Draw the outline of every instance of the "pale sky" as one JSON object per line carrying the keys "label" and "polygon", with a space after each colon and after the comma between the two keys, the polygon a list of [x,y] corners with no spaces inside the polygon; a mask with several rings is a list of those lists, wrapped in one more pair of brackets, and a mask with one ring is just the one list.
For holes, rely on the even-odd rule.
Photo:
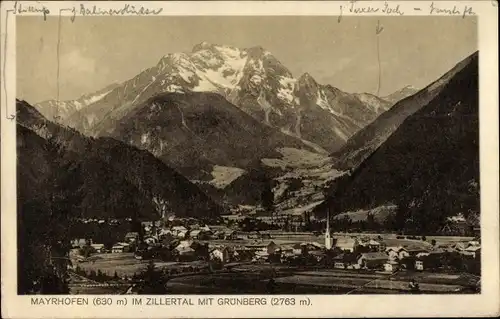
{"label": "pale sky", "polygon": [[[377,46],[375,32],[378,18],[384,30],[379,36],[382,71],[380,96],[389,94],[407,85],[422,87],[435,80],[461,60],[477,50],[477,23],[475,18],[447,17],[345,17],[337,24],[337,17],[166,17],[78,17],[72,24],[68,18],[62,18],[60,44],[60,100],[73,99],[85,94],[96,91],[112,83],[121,82],[156,64],[162,56],[168,53],[190,51],[194,45],[203,41],[218,44],[225,44],[243,48],[260,45],[269,51],[297,77],[308,71],[320,84],[328,84],[348,92],[363,92],[376,93],[378,84]],[[58,17],[48,17],[47,22],[40,17],[17,17],[17,97],[33,103],[57,97],[57,37]]]}

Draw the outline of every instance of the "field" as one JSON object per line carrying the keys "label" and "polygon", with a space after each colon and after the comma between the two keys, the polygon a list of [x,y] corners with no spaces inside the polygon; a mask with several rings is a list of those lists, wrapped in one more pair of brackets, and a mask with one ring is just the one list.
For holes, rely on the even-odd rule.
{"label": "field", "polygon": [[[290,294],[344,294],[348,293],[353,294],[374,293],[383,294],[410,293],[409,286],[410,279],[416,277],[411,275],[392,276],[385,274],[370,274],[351,271],[323,270],[317,270],[290,272],[282,272],[277,268],[273,293]],[[250,265],[246,267],[238,267],[238,271],[211,275],[195,275],[171,279],[167,285],[169,293],[182,294],[207,293],[231,293],[262,294],[269,293],[269,273],[262,270],[268,269],[270,265]],[[418,279],[420,286],[421,293],[427,294],[450,293],[457,293],[464,290],[464,286],[459,285],[459,276],[455,275],[436,276],[431,273],[420,273]]]}
{"label": "field", "polygon": [[[120,278],[125,276],[130,277],[136,274],[138,274],[145,270],[149,261],[147,260],[136,260],[133,253],[107,253],[105,254],[97,254],[92,256],[90,261],[81,262],[77,263],[80,269],[84,270],[88,273],[92,270],[96,272],[99,270],[106,275],[113,276],[115,271]],[[155,266],[160,269],[193,267],[202,268],[208,267],[207,263],[202,261],[184,262],[180,262],[172,261],[166,262],[159,260],[154,260]]]}
{"label": "field", "polygon": [[[92,256],[92,261],[82,262],[78,263],[79,267],[87,272],[100,270],[104,273],[110,276],[114,275],[115,271],[120,277],[124,276],[128,277],[141,272],[146,268],[148,261],[134,259],[134,253],[108,253],[106,254],[97,254]],[[178,262],[167,262],[155,261],[155,265],[159,267],[164,267],[179,264]]]}
{"label": "field", "polygon": [[[428,236],[425,241],[421,240],[401,239],[396,238],[397,234],[367,233],[334,233],[332,237],[356,236],[369,237],[377,239],[380,235],[387,246],[406,246],[422,248],[431,248],[431,239],[435,239],[437,244],[452,244],[456,242],[470,241],[474,238],[470,237],[433,236]],[[217,245],[233,246],[250,245],[261,246],[263,247],[267,245],[272,241],[277,244],[282,245],[306,242],[316,242],[322,244],[324,243],[324,235],[316,236],[312,234],[305,234],[285,236],[280,236],[278,232],[272,239],[259,240],[207,240],[201,242]]]}

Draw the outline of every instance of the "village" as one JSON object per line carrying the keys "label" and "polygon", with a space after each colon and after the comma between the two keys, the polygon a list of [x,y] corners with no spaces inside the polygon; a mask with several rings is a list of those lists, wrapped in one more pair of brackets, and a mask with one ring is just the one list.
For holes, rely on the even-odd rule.
{"label": "village", "polygon": [[[422,277],[426,274],[451,278],[448,282],[455,290],[457,279],[468,273],[479,281],[481,244],[479,237],[421,236],[407,236],[394,234],[344,233],[332,232],[328,222],[324,233],[288,231],[277,229],[249,231],[236,223],[227,221],[212,225],[203,223],[197,220],[171,217],[167,220],[141,221],[139,231],[129,231],[112,245],[100,243],[91,237],[75,238],[71,243],[72,271],[80,276],[103,282],[114,282],[118,280],[125,283],[135,280],[148,264],[152,262],[167,275],[186,274],[207,274],[227,270],[239,270],[239,274],[258,271],[270,266],[288,275],[276,280],[296,286],[315,283],[302,276],[301,272],[311,272],[331,271],[336,280],[343,277],[390,276],[406,274],[406,278]],[[88,220],[84,223],[116,226],[121,223],[130,223],[131,220]],[[307,282],[292,282],[297,275]],[[434,287],[434,293],[442,288]],[[332,286],[343,285],[332,282]]]}

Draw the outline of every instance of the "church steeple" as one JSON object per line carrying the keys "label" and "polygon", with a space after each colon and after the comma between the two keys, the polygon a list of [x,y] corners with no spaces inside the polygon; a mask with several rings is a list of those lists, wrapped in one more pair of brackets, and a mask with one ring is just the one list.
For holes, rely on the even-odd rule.
{"label": "church steeple", "polygon": [[332,242],[330,234],[330,230],[329,219],[330,221],[329,209],[327,212],[326,224],[325,237],[325,248],[327,249],[331,249],[332,247]]}

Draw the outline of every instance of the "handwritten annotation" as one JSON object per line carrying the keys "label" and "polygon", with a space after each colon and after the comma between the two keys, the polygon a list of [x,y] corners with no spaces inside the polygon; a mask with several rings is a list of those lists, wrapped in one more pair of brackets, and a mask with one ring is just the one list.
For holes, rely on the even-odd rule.
{"label": "handwritten annotation", "polygon": [[[159,8],[153,9],[138,5],[125,4],[120,8],[105,8],[94,5],[79,4],[79,6],[68,7],[60,9],[60,12],[69,11],[72,13],[71,21],[74,21],[76,16],[119,16],[130,15],[147,16],[160,14],[163,10],[163,8]],[[20,15],[28,13],[37,13],[42,14],[45,21],[50,14],[50,10],[42,4],[36,4],[24,5],[16,0],[13,9],[13,13]]]}
{"label": "handwritten annotation", "polygon": [[44,20],[46,20],[48,15],[50,14],[50,10],[44,6],[39,4],[40,5],[24,5],[22,4],[17,1],[14,3],[13,12],[15,15],[19,14],[21,15],[27,13],[42,13],[43,15]]}
{"label": "handwritten annotation", "polygon": [[[340,5],[340,13],[338,17],[338,22],[340,23],[344,14],[344,12],[350,15],[360,15],[377,13],[381,15],[398,16],[402,16],[406,14],[403,8],[398,4],[386,2],[381,5],[361,3],[357,1],[350,1],[348,5]],[[429,15],[449,15],[462,16],[462,18],[472,15],[476,15],[472,7],[467,5],[461,6],[453,5],[444,3],[440,3],[438,7],[433,1],[428,7],[423,9],[418,7],[409,9],[413,12],[420,12],[426,9]]]}
{"label": "handwritten annotation", "polygon": [[95,15],[107,15],[111,16],[116,15],[126,15],[130,14],[141,15],[157,15],[163,11],[163,8],[154,9],[149,9],[142,6],[138,7],[129,4],[125,4],[123,8],[119,9],[109,8],[104,9],[94,5],[87,7],[83,4],[80,4],[80,8],[79,12],[82,16]]}

